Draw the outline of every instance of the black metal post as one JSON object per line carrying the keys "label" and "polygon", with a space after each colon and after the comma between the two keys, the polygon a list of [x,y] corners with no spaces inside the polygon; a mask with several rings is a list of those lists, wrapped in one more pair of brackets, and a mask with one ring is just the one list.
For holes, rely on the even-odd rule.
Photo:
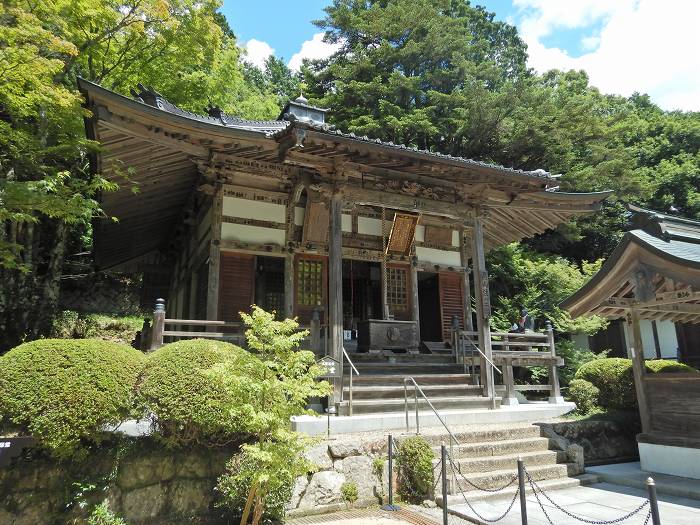
{"label": "black metal post", "polygon": [[653,478],[649,477],[646,481],[647,488],[649,496],[651,512],[651,516],[653,525],[659,525],[661,524],[658,506],[658,500],[656,488]]}
{"label": "black metal post", "polygon": [[393,496],[393,454],[394,456],[393,447],[394,442],[393,437],[390,433],[388,436],[388,504],[382,507],[383,510],[390,511],[396,511],[400,509],[399,505],[394,505]]}
{"label": "black metal post", "polygon": [[444,441],[441,446],[441,465],[442,487],[442,505],[443,525],[448,525],[448,491],[447,468],[447,450]]}
{"label": "black metal post", "polygon": [[521,515],[522,525],[528,525],[527,511],[526,500],[525,485],[525,481],[524,462],[520,456],[517,461],[518,478],[519,486],[519,492]]}

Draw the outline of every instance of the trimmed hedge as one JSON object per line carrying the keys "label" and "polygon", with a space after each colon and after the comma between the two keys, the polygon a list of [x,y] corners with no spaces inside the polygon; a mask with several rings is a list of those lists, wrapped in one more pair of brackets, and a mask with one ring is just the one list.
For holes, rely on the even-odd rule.
{"label": "trimmed hedge", "polygon": [[576,411],[581,414],[585,415],[592,411],[598,404],[598,402],[600,391],[597,387],[588,381],[581,379],[575,379],[570,382],[568,389],[568,399],[576,403],[577,407]]}
{"label": "trimmed hedge", "polygon": [[698,370],[691,366],[671,360],[648,360],[646,363],[646,370],[650,373],[689,373],[698,372]]}
{"label": "trimmed hedge", "polygon": [[433,483],[433,464],[434,454],[430,443],[421,436],[414,436],[401,441],[398,448],[396,459],[399,472],[398,477],[398,492],[405,501],[420,503],[429,497]]}
{"label": "trimmed hedge", "polygon": [[101,441],[103,426],[117,424],[129,417],[133,410],[134,390],[143,365],[144,357],[142,353],[128,346],[107,341],[87,339],[83,340],[45,339],[23,344],[11,350],[0,358],[0,415],[33,436],[57,457],[67,457],[76,452],[83,441]]}
{"label": "trimmed hedge", "polygon": [[576,373],[575,378],[585,380],[591,383],[599,389],[599,406],[610,409],[631,409],[636,407],[636,398],[633,373],[631,360],[623,358],[604,358],[591,361],[582,365]]}
{"label": "trimmed hedge", "polygon": [[230,343],[201,339],[179,341],[165,345],[147,357],[142,382],[139,389],[139,406],[151,413],[155,423],[156,435],[167,445],[176,446],[194,443],[217,445],[231,442],[237,433],[246,428],[244,417],[254,418],[255,414],[233,417],[230,410],[237,392],[218,375],[211,373],[212,368],[220,364],[228,363],[239,369],[255,376],[257,370],[264,368],[264,364],[248,352]]}
{"label": "trimmed hedge", "polygon": [[[604,358],[591,361],[582,365],[576,373],[575,378],[588,381],[600,390],[599,403],[603,408],[629,410],[637,407],[636,395],[632,363],[631,359],[621,358]],[[672,373],[697,372],[696,368],[670,360],[649,360],[645,362],[647,373]]]}

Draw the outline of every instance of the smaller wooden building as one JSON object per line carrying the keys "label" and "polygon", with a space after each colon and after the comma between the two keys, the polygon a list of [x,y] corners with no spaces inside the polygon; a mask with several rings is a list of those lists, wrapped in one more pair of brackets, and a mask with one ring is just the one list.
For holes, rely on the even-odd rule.
{"label": "smaller wooden building", "polygon": [[[700,222],[631,206],[633,229],[626,234],[598,273],[586,285],[561,304],[574,316],[597,314],[611,320],[624,320],[631,335],[628,351],[633,363],[636,390],[643,431],[638,437],[640,456],[643,470],[700,479],[700,373],[649,373],[645,366],[645,350],[640,328],[640,320],[669,320],[680,323],[697,325],[700,321]],[[700,355],[700,348],[695,347],[680,359],[694,365]]]}

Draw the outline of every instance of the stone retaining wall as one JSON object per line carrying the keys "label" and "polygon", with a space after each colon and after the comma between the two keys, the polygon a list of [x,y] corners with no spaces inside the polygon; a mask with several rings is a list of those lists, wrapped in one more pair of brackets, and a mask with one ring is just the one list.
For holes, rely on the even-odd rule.
{"label": "stone retaining wall", "polygon": [[637,422],[631,416],[628,420],[591,420],[571,421],[543,424],[538,424],[542,429],[545,436],[552,437],[548,432],[553,432],[571,443],[582,446],[586,465],[593,465],[634,460],[638,455],[636,435],[640,430]]}
{"label": "stone retaining wall", "polygon": [[118,446],[104,446],[80,462],[73,461],[61,463],[35,451],[14,460],[10,467],[0,468],[0,525],[46,525],[84,523],[95,504],[107,500],[112,511],[132,525],[182,525],[227,523],[223,511],[214,506],[214,489],[218,477],[223,473],[227,461],[236,450],[215,450],[203,448],[173,451],[165,451],[154,443],[129,441]]}
{"label": "stone retaining wall", "polygon": [[381,503],[388,491],[388,465],[386,461],[387,447],[386,439],[376,440],[349,439],[345,436],[342,440],[334,440],[321,442],[307,451],[306,456],[317,468],[316,472],[297,478],[291,500],[287,508],[289,516],[318,514],[347,508],[348,504],[342,499],[341,489],[344,483],[354,483],[357,488],[358,499],[352,506],[363,507]]}

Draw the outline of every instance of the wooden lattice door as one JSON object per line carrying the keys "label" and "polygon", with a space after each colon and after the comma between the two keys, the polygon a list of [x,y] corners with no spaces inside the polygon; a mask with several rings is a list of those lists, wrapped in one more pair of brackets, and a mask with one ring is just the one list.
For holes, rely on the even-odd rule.
{"label": "wooden lattice door", "polygon": [[439,272],[440,306],[441,312],[443,340],[449,341],[451,337],[451,328],[453,315],[458,317],[460,329],[464,329],[463,291],[462,286],[463,280],[461,274],[454,272]]}
{"label": "wooden lattice door", "polygon": [[239,312],[249,313],[254,300],[255,282],[255,255],[221,252],[219,303],[218,315],[219,319],[228,322],[241,322]]}

